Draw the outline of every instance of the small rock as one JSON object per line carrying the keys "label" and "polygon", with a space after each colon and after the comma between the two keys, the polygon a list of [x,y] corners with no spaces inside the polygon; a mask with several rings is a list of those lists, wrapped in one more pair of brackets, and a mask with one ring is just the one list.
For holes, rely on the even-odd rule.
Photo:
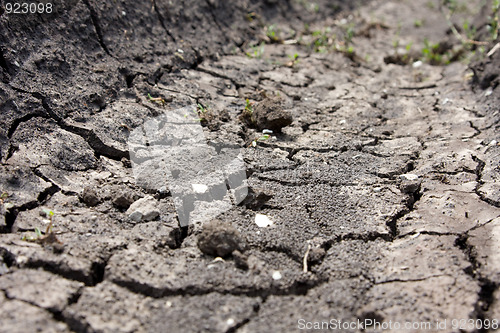
{"label": "small rock", "polygon": [[140,199],[131,204],[129,208],[126,213],[132,221],[138,222],[145,221],[150,221],[158,217],[160,213],[157,207],[157,201],[151,196],[147,196]]}
{"label": "small rock", "polygon": [[241,235],[238,230],[228,223],[223,222],[219,220],[212,220],[212,221],[204,225],[201,234],[199,235],[197,244],[199,248],[203,253],[214,256],[225,257],[237,250],[243,250],[244,244]]}
{"label": "small rock", "polygon": [[401,191],[401,192],[405,193],[410,194],[414,193],[418,191],[421,185],[421,179],[419,179],[418,175],[412,174],[402,174],[404,175],[400,175],[401,183],[400,181],[399,187]]}
{"label": "small rock", "polygon": [[126,209],[130,207],[130,206],[134,201],[134,195],[129,191],[120,191],[113,195],[113,199],[112,202],[115,206],[119,208]]}
{"label": "small rock", "polygon": [[281,131],[282,128],[291,124],[293,120],[292,115],[287,111],[283,109],[282,103],[280,99],[272,98],[265,98],[264,100],[258,103],[254,106],[254,110],[252,115],[252,119],[259,130],[269,129],[277,132]]}
{"label": "small rock", "polygon": [[80,198],[83,202],[89,206],[94,206],[98,205],[101,201],[101,199],[98,195],[95,189],[90,187],[85,187],[81,194]]}
{"label": "small rock", "polygon": [[402,180],[406,180],[413,181],[418,179],[419,178],[418,175],[414,174],[403,174],[399,176]]}
{"label": "small rock", "polygon": [[308,262],[313,263],[319,263],[323,259],[326,254],[326,252],[324,248],[320,247],[312,247],[310,250],[308,258]]}

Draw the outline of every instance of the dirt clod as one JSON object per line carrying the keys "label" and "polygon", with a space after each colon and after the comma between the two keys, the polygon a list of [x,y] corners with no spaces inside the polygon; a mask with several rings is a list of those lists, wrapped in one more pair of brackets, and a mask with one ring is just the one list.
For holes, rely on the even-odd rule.
{"label": "dirt clod", "polygon": [[230,224],[224,222],[219,220],[212,220],[212,221],[204,225],[201,234],[199,235],[197,244],[199,248],[203,253],[214,256],[226,257],[236,250],[242,250],[244,241],[239,231]]}
{"label": "dirt clod", "polygon": [[266,98],[260,102],[255,104],[253,113],[252,117],[256,125],[259,130],[268,129],[278,132],[284,127],[288,126],[292,123],[293,119],[292,115],[287,111],[283,109],[283,104],[280,98]]}
{"label": "dirt clod", "polygon": [[94,206],[98,205],[101,201],[101,199],[94,188],[86,187],[85,187],[80,197],[83,202],[89,206]]}
{"label": "dirt clod", "polygon": [[122,191],[113,195],[113,198],[112,203],[117,207],[122,209],[126,209],[130,207],[130,206],[134,201],[134,197],[132,193],[128,191]]}

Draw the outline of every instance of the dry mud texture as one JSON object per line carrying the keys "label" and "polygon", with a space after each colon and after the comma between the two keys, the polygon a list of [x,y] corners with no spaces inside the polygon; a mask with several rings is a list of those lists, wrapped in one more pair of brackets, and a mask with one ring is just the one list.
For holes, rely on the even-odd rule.
{"label": "dry mud texture", "polygon": [[[459,332],[451,327],[451,319],[500,319],[500,173],[498,62],[500,51],[476,67],[476,85],[471,85],[471,71],[460,61],[441,67],[425,63],[418,67],[383,62],[394,53],[393,40],[420,50],[425,36],[434,41],[453,40],[443,16],[425,0],[364,2],[356,9],[335,2],[319,1],[319,13],[306,1],[116,1],[54,1],[54,14],[0,15],[0,160],[0,190],[9,194],[2,199],[0,222],[0,332],[297,332],[300,318],[308,322],[375,319],[381,322],[432,322],[432,331]],[[234,253],[218,260],[199,251],[200,227],[180,228],[169,191],[148,190],[137,186],[130,166],[127,143],[129,131],[150,118],[196,102],[209,108],[203,122],[206,137],[242,146],[250,190],[248,199],[217,217],[221,222],[233,224],[226,233],[241,243],[215,253]],[[353,25],[355,58],[339,52],[314,52],[306,45],[272,42],[261,26],[276,23],[279,39],[313,40],[304,23],[312,30]],[[242,119],[246,98],[262,107],[278,98],[281,108],[293,116],[293,123],[253,148],[250,142],[261,134]],[[46,227],[44,208],[55,211],[53,231],[57,239],[33,242],[20,239]],[[126,212],[131,203],[141,198],[148,202],[150,221],[133,221]],[[267,215],[275,224],[261,229],[253,222],[257,213]],[[437,330],[435,320],[448,320],[446,329]],[[164,105],[149,101],[146,94],[163,98]],[[263,52],[249,46],[266,40]],[[210,246],[210,235],[204,235],[203,246]],[[291,65],[289,56],[297,53],[298,61]],[[418,19],[426,22],[418,29],[413,22]],[[464,332],[487,331],[465,327]],[[369,326],[365,331],[383,331]],[[358,332],[357,328],[340,331]]]}

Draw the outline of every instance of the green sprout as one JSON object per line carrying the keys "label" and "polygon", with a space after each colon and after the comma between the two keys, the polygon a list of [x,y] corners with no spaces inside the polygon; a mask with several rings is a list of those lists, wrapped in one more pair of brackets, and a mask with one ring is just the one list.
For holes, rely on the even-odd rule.
{"label": "green sprout", "polygon": [[419,28],[423,26],[423,21],[420,19],[416,19],[414,22],[414,27]]}
{"label": "green sprout", "polygon": [[253,102],[249,102],[251,101],[247,98],[245,102],[245,105],[244,112],[250,115],[253,113]]}
{"label": "green sprout", "polygon": [[166,105],[166,102],[164,98],[162,97],[152,97],[149,92],[148,95],[147,95],[150,102],[155,103],[162,106]]}
{"label": "green sprout", "polygon": [[500,0],[493,0],[492,3],[491,11],[492,15],[487,18],[489,18],[489,22],[487,26],[487,28],[490,34],[490,38],[495,41],[498,37],[499,29],[499,18],[500,4]]}
{"label": "green sprout", "polygon": [[252,147],[256,147],[258,142],[260,142],[268,140],[270,137],[270,135],[268,134],[264,134],[259,137],[254,139],[251,144]]}
{"label": "green sprout", "polygon": [[62,244],[56,237],[52,230],[53,226],[53,221],[55,213],[52,210],[44,209],[44,211],[46,215],[49,219],[49,224],[46,229],[45,234],[46,235],[43,235],[40,229],[41,228],[35,227],[35,233],[36,237],[34,237],[30,235],[23,235],[22,239],[23,241],[27,241],[43,243],[57,243]]}
{"label": "green sprout", "polygon": [[288,59],[289,58],[292,60],[286,64],[288,65],[286,66],[290,67],[294,67],[299,61],[299,55],[296,53],[292,54],[294,55],[288,55]]}
{"label": "green sprout", "polygon": [[207,122],[207,114],[209,110],[209,108],[207,105],[206,107],[202,105],[202,104],[198,102],[197,105],[197,109],[195,110],[194,111],[199,118],[195,120],[202,122]]}
{"label": "green sprout", "polygon": [[425,60],[431,64],[436,65],[441,64],[443,61],[443,55],[438,52],[440,44],[439,43],[433,44],[432,45],[426,37],[424,40],[424,46],[422,50],[422,55],[424,59]]}
{"label": "green sprout", "polygon": [[324,30],[325,31],[317,30],[313,31],[312,35],[314,39],[312,43],[314,51],[317,52],[322,53],[327,51],[327,47],[331,44],[332,40],[330,36],[331,29],[329,27]]}
{"label": "green sprout", "polygon": [[271,41],[272,42],[276,43],[280,42],[280,38],[278,36],[278,32],[279,32],[276,28],[276,24],[271,24],[273,25],[268,26],[266,30],[266,35]]}
{"label": "green sprout", "polygon": [[4,206],[5,210],[9,210],[15,206],[13,204],[9,202],[5,202],[5,201],[9,196],[8,192],[3,191],[0,196],[0,204]]}
{"label": "green sprout", "polygon": [[261,42],[261,44],[259,45],[251,46],[252,52],[246,52],[246,56],[250,58],[256,58],[260,59],[264,53],[264,50],[265,42]]}
{"label": "green sprout", "polygon": [[207,112],[207,108],[202,105],[203,104],[197,103],[197,109],[201,112],[199,113],[205,114]]}

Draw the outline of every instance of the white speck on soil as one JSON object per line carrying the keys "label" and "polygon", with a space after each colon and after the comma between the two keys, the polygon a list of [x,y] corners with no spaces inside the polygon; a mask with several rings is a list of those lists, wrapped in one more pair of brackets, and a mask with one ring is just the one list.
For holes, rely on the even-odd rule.
{"label": "white speck on soil", "polygon": [[418,179],[418,175],[414,174],[404,174],[400,175],[400,178],[404,180],[408,180],[411,181],[416,180]]}
{"label": "white speck on soil", "polygon": [[276,280],[280,280],[282,277],[282,273],[281,275],[280,271],[273,271],[272,276],[273,279]]}
{"label": "white speck on soil", "polygon": [[198,194],[204,193],[208,191],[208,186],[203,184],[192,184],[193,191],[196,193],[200,193]]}
{"label": "white speck on soil", "polygon": [[267,227],[272,225],[275,223],[271,220],[270,220],[268,216],[261,214],[256,214],[255,218],[255,222],[257,225],[258,226],[262,228],[263,227]]}

